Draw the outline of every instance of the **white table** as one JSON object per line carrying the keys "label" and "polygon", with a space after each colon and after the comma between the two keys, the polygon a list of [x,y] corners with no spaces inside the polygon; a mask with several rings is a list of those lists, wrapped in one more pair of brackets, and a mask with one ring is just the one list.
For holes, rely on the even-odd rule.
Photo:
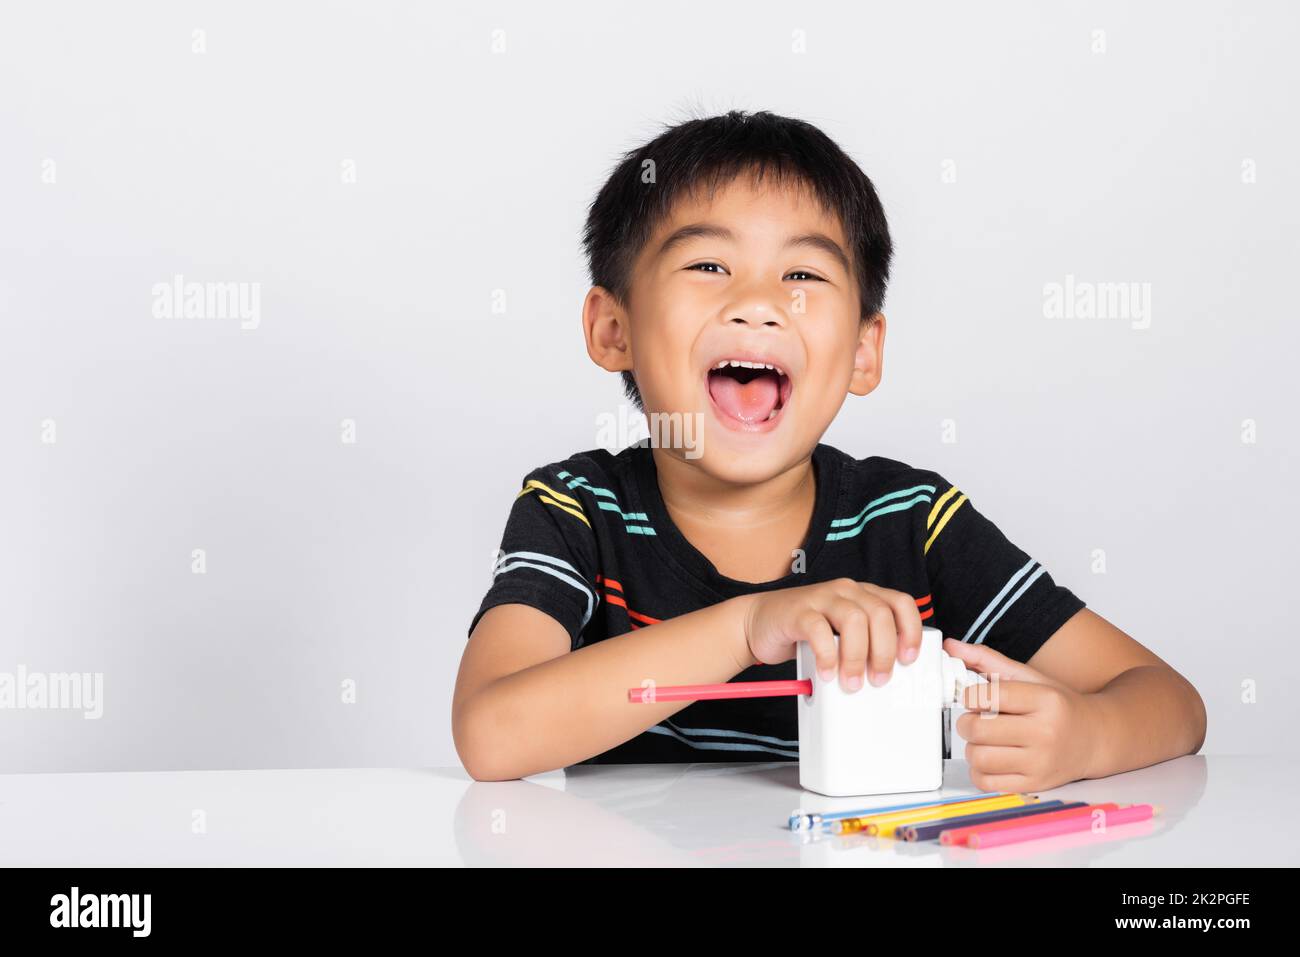
{"label": "white table", "polygon": [[[901,867],[1016,865],[1081,866],[1295,866],[1300,863],[1300,840],[1286,818],[1300,783],[1300,761],[1294,758],[1195,755],[1102,780],[1080,782],[1040,793],[1044,798],[1160,804],[1165,812],[1154,820],[1114,828],[1106,836],[1063,837],[982,851],[871,838],[826,836],[813,839],[787,830],[790,811],[852,809],[973,792],[964,761],[948,761],[944,789],[915,796],[831,799],[800,790],[794,763],[584,766],[513,782],[473,783],[462,769],[346,769],[24,774],[0,775],[0,855],[9,866],[306,865],[635,865],[639,866],[754,865]],[[1242,834],[1238,825],[1261,829],[1259,839]]]}

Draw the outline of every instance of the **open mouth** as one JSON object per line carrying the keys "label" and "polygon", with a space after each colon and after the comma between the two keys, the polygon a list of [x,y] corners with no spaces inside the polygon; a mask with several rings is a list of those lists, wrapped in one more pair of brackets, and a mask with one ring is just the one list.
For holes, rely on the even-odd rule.
{"label": "open mouth", "polygon": [[776,364],[734,359],[724,359],[715,364],[707,373],[708,390],[715,406],[725,422],[730,419],[734,427],[753,431],[773,427],[791,395],[792,385],[788,374]]}

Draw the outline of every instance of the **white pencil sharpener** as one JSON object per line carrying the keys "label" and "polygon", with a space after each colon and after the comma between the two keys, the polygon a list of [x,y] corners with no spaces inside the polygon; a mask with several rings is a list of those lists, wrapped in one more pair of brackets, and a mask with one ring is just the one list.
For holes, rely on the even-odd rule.
{"label": "white pencil sharpener", "polygon": [[810,645],[800,641],[797,659],[797,678],[812,680],[812,695],[798,695],[797,703],[801,785],[804,789],[830,796],[852,796],[934,790],[943,786],[943,710],[960,701],[963,688],[987,680],[965,668],[964,662],[943,652],[941,631],[925,626],[918,657],[908,665],[896,661],[887,684],[878,688],[865,681],[861,690],[849,693],[840,688],[838,674],[828,683],[819,677]]}

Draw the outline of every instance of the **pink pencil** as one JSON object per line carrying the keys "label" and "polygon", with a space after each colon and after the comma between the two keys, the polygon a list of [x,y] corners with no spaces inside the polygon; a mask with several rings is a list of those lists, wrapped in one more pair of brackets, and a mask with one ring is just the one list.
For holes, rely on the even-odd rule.
{"label": "pink pencil", "polygon": [[633,688],[628,689],[629,702],[652,703],[669,701],[747,698],[806,695],[812,695],[812,684],[810,679],[787,680],[676,686]]}
{"label": "pink pencil", "polygon": [[[966,842],[970,848],[986,848],[1064,834],[1092,830],[1094,817],[1088,814],[1039,823],[1032,823],[981,833],[977,831],[969,835]],[[1119,825],[1148,819],[1159,812],[1159,808],[1150,804],[1132,805],[1115,810],[1101,812],[1099,818],[1107,828]]]}

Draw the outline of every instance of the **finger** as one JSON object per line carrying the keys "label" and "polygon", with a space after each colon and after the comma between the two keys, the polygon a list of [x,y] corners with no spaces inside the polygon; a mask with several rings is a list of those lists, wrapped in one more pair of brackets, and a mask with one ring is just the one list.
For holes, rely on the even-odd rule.
{"label": "finger", "polygon": [[826,617],[839,635],[839,667],[841,687],[848,692],[854,692],[862,688],[869,647],[869,619],[867,611],[859,603],[843,598],[836,598],[829,603],[825,610]]}
{"label": "finger", "polygon": [[1025,748],[970,744],[969,741],[965,750],[965,758],[971,770],[986,774],[1027,774]]}
{"label": "finger", "polygon": [[1054,683],[1040,672],[1023,663],[1016,661],[985,645],[968,642],[953,638],[946,638],[943,643],[943,650],[952,656],[960,658],[967,667],[981,674],[997,673],[1008,679],[1050,684]]}
{"label": "finger", "polygon": [[812,609],[807,609],[798,616],[795,623],[796,639],[807,642],[814,657],[817,672],[823,681],[829,682],[834,680],[838,661],[838,652],[831,625],[824,615]]}
{"label": "finger", "polygon": [[954,725],[955,733],[969,744],[974,744],[1019,747],[1025,747],[1035,740],[1035,722],[1032,716],[1013,714],[995,714],[969,711],[958,718]]}
{"label": "finger", "polygon": [[901,591],[868,585],[878,596],[890,606],[893,612],[897,638],[897,661],[902,664],[908,664],[915,660],[919,653],[922,637],[923,625],[919,610],[913,597]]}
{"label": "finger", "polygon": [[1000,675],[994,675],[989,684],[975,684],[962,690],[962,704],[968,711],[995,714],[1027,715],[1037,710],[1042,702],[1043,686],[1030,682],[1007,680]]}
{"label": "finger", "polygon": [[871,624],[868,677],[873,685],[880,686],[886,685],[891,676],[897,653],[898,638],[893,609],[886,603],[873,597],[869,606],[869,616]]}
{"label": "finger", "polygon": [[987,774],[972,768],[969,773],[972,785],[982,792],[993,793],[1023,793],[1032,790],[1030,777],[1022,773]]}

